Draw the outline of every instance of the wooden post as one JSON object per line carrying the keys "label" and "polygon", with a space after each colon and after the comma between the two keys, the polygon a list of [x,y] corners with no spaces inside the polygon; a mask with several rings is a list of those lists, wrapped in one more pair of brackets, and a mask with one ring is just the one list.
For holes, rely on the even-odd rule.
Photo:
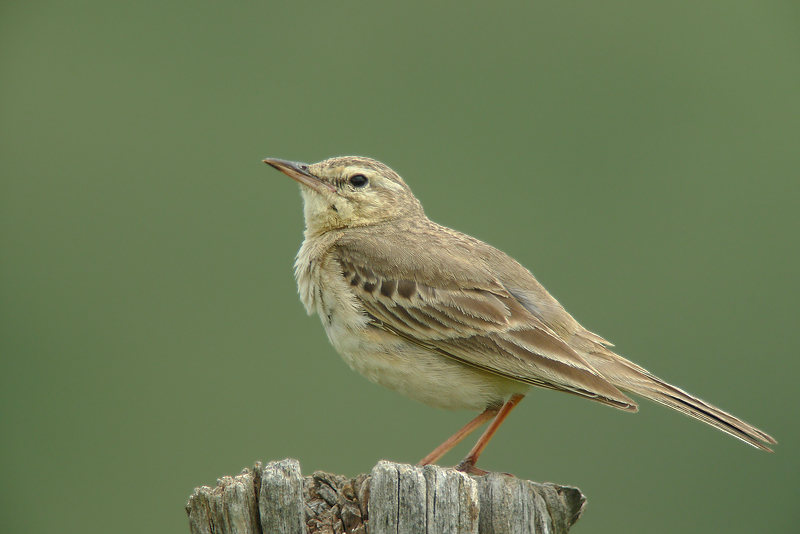
{"label": "wooden post", "polygon": [[492,534],[565,534],[579,517],[585,505],[585,498],[578,489],[548,483],[540,484],[497,473],[476,477],[436,466],[419,467],[382,461],[370,473],[350,479],[320,471],[303,479],[297,460],[288,459],[263,466],[259,463],[235,477],[226,476],[219,480],[216,488],[202,487],[196,488],[186,507],[192,534],[429,534],[449,533]]}

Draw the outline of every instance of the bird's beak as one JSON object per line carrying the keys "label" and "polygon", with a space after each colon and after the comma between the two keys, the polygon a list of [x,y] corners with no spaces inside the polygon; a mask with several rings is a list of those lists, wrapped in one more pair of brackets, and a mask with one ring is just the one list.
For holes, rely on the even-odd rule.
{"label": "bird's beak", "polygon": [[331,192],[336,192],[336,188],[332,185],[321,180],[315,176],[309,173],[307,164],[278,159],[272,158],[263,159],[264,162],[287,175],[301,184],[309,187],[317,192],[321,193],[326,189]]}

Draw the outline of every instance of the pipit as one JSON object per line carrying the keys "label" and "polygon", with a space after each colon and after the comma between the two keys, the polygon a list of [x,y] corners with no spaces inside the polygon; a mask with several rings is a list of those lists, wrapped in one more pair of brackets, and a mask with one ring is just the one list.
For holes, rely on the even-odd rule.
{"label": "pipit", "polygon": [[311,165],[275,159],[263,161],[299,182],[304,203],[305,239],[295,261],[295,274],[301,299],[309,314],[319,314],[330,342],[350,366],[374,382],[439,408],[477,410],[482,413],[421,461],[421,465],[431,464],[490,418],[492,423],[456,469],[482,475],[475,464],[494,432],[532,386],[567,392],[630,412],[638,411],[636,403],[622,392],[637,394],[701,420],[759,449],[771,451],[764,443],[777,443],[772,437],[737,418],[669,384],[611,351],[609,342],[582,327],[518,262],[500,251],[476,239],[428,220],[419,201],[399,175],[378,161],[360,157],[338,157]]}

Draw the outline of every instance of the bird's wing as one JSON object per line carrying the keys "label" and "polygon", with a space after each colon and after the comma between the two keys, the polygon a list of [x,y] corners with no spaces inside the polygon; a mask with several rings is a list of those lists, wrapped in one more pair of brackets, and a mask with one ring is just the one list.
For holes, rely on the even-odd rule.
{"label": "bird's wing", "polygon": [[342,275],[373,320],[373,325],[393,333],[431,351],[494,374],[532,385],[569,392],[626,410],[635,411],[637,405],[603,377],[579,354],[516,299],[480,262],[458,254],[438,254],[417,239],[414,244],[405,243],[394,250],[394,254],[384,254],[387,243],[373,236],[368,243],[340,242],[332,251],[341,267]]}

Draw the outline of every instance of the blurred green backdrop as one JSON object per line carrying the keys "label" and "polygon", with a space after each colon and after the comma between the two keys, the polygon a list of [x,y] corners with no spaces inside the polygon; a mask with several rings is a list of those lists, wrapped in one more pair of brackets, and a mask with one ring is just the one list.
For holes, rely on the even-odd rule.
{"label": "blurred green backdrop", "polygon": [[[722,433],[649,402],[634,416],[555,392],[535,391],[509,419],[480,460],[483,467],[533,479],[576,485],[588,496],[589,507],[574,532],[797,532],[800,516],[794,495],[800,468],[798,410],[798,244],[800,234],[800,4],[783,0],[629,2],[412,3],[4,2],[0,8],[0,407],[0,516],[3,532],[189,532],[183,506],[193,489],[259,461],[298,457],[306,474],[321,469],[354,476],[383,459],[415,463],[474,415],[436,411],[381,388],[352,373],[329,345],[317,318],[307,318],[296,293],[291,267],[304,229],[297,185],[260,162],[266,156],[312,162],[335,155],[366,155],[388,163],[408,181],[432,219],[488,241],[520,260],[588,328],[615,342],[620,354],[773,434],[780,441],[776,454],[761,453]],[[452,466],[471,445],[470,440],[442,462]]]}

